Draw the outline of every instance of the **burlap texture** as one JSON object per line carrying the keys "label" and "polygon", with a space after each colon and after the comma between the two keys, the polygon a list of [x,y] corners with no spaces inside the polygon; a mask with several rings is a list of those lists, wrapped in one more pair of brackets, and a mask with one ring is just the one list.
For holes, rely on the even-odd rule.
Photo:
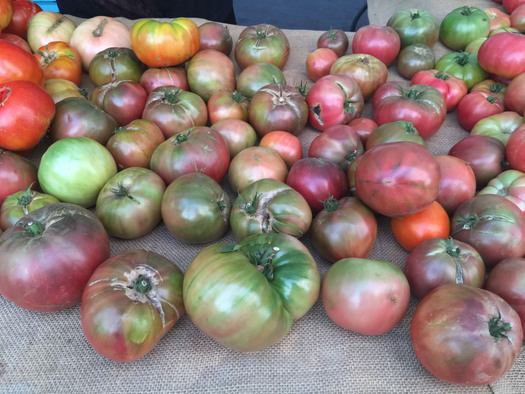
{"label": "burlap texture", "polygon": [[[0,297],[0,393],[72,393],[217,392],[253,393],[266,392],[336,392],[381,393],[407,392],[416,393],[524,393],[525,354],[521,354],[510,372],[491,386],[473,388],[454,385],[440,381],[424,369],[413,352],[409,334],[410,320],[418,301],[412,297],[406,316],[396,328],[382,336],[368,337],[341,329],[328,318],[319,300],[307,315],[293,325],[291,332],[278,344],[257,353],[244,354],[226,348],[204,335],[185,315],[149,354],[135,362],[121,364],[107,360],[90,347],[82,331],[79,306],[57,313],[35,313],[21,309]],[[111,255],[137,248],[152,250],[168,258],[185,271],[191,260],[206,245],[192,245],[179,241],[161,224],[151,233],[139,239],[127,241],[111,239]],[[310,82],[305,69],[305,57],[315,49],[319,31],[298,31],[284,30],[291,43],[291,57],[283,71],[289,85],[298,85],[302,81]],[[384,24],[396,8],[424,7],[441,19],[447,8],[451,10],[455,1],[435,2],[418,5],[416,1],[387,2],[369,0],[370,24]],[[369,257],[389,260],[403,269],[407,254],[395,241],[390,231],[388,219],[378,216],[378,238]],[[452,112],[438,133],[428,140],[428,148],[434,154],[446,154],[451,146],[468,134],[459,126],[456,114]],[[317,261],[322,276],[331,265],[315,251],[307,234],[303,240]],[[319,134],[308,126],[300,136],[305,153],[310,142]],[[228,26],[235,42],[243,27]],[[392,65],[389,70],[389,80],[402,80]],[[447,51],[438,43],[435,48],[436,59]],[[236,239],[230,231],[220,242],[232,243]],[[36,161],[48,142],[44,141],[32,158]],[[369,102],[363,116],[372,118],[372,113]],[[198,25],[204,20],[195,19]],[[487,0],[486,4],[495,5]]]}

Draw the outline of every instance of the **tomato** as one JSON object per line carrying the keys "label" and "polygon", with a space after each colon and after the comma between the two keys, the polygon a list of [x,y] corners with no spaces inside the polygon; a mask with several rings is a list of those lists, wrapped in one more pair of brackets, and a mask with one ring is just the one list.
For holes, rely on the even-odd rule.
{"label": "tomato", "polygon": [[401,42],[401,48],[402,48],[415,43],[423,43],[431,47],[437,42],[439,35],[439,30],[440,24],[434,16],[425,10],[417,9],[402,9],[397,11],[391,16],[387,22],[387,26],[392,27],[399,35]]}
{"label": "tomato", "polygon": [[253,26],[248,26],[242,30],[235,45],[234,52],[235,59],[240,69],[242,70],[255,63],[270,63],[282,69],[288,60],[290,51],[290,45],[286,36],[282,30],[275,26],[268,24],[261,24]]}
{"label": "tomato", "polygon": [[325,32],[320,35],[317,41],[317,48],[327,48],[332,50],[339,57],[343,56],[346,52],[349,46],[349,40],[347,35],[343,30],[330,28],[330,30]]}
{"label": "tomato", "polygon": [[453,214],[457,207],[462,203],[473,197],[476,192],[476,177],[471,165],[461,158],[450,155],[435,155],[434,157],[439,166],[440,178],[438,196],[436,200],[445,210],[449,215]]}
{"label": "tomato", "polygon": [[309,54],[306,59],[306,70],[309,77],[314,82],[327,75],[328,75],[333,64],[338,58],[337,54],[332,50],[328,48],[319,48]]}
{"label": "tomato", "polygon": [[116,255],[103,262],[92,274],[82,295],[80,317],[84,334],[93,348],[106,358],[120,362],[137,360],[149,352],[185,313],[182,297],[183,273],[173,262],[154,252],[143,250],[131,250]]}
{"label": "tomato", "polygon": [[[227,144],[231,159],[243,150],[256,144],[257,140],[257,134],[250,124],[242,120],[234,118],[224,118],[212,124],[211,128],[221,134]],[[291,136],[291,134],[286,132],[282,132]]]}
{"label": "tomato", "polygon": [[89,92],[85,89],[81,88],[74,83],[68,80],[64,79],[49,79],[44,82],[44,87],[46,91],[50,94],[55,104],[66,98],[72,97],[76,97],[86,99]]}
{"label": "tomato", "polygon": [[292,166],[286,179],[286,184],[298,191],[307,201],[314,215],[321,211],[324,207],[323,201],[332,196],[338,200],[347,194],[348,184],[346,174],[339,165],[331,161],[321,158],[308,157],[299,160]]}
{"label": "tomato", "polygon": [[448,73],[433,69],[428,70],[422,70],[414,74],[410,82],[410,85],[418,84],[422,84],[434,87],[443,95],[446,105],[448,113],[455,108],[463,97],[467,94],[468,90],[467,86],[463,80]]}
{"label": "tomato", "polygon": [[58,12],[48,11],[41,11],[30,19],[27,29],[27,40],[32,51],[35,52],[42,46],[54,41],[61,41],[69,43],[72,35],[77,26],[72,20]]}
{"label": "tomato", "polygon": [[33,211],[44,206],[61,202],[53,196],[31,190],[32,184],[26,190],[22,190],[8,196],[1,205],[0,214],[0,228],[5,231],[16,223],[20,219],[24,216]]}
{"label": "tomato", "polygon": [[6,28],[10,23],[13,13],[13,11],[12,2],[8,0],[3,0],[1,1],[0,2],[0,30]]}
{"label": "tomato", "polygon": [[126,80],[132,80],[136,82],[140,82],[143,73],[146,67],[137,57],[133,51],[129,48],[121,47],[109,47],[97,53],[90,62],[88,69],[90,79],[95,87],[105,84],[109,82],[121,79]]}
{"label": "tomato", "polygon": [[35,52],[35,56],[38,60],[43,70],[45,79],[66,79],[78,85],[80,84],[82,72],[81,59],[79,54],[75,49],[65,42],[57,41],[59,42],[51,42],[41,47]]}
{"label": "tomato", "polygon": [[142,118],[154,122],[162,131],[165,137],[169,138],[190,128],[200,126],[206,125],[208,118],[206,104],[200,96],[194,93],[185,91],[178,87],[174,86],[159,86],[151,91],[147,97],[147,100],[142,113]]}
{"label": "tomato", "polygon": [[490,26],[490,30],[491,32],[497,29],[502,28],[507,28],[511,26],[510,18],[508,14],[498,8],[486,8],[483,10],[489,18]]}
{"label": "tomato", "polygon": [[8,25],[3,30],[4,33],[16,34],[18,36],[25,39],[29,22],[30,19],[36,14],[42,11],[40,5],[33,1],[25,0],[17,0],[12,3],[13,13],[10,21]]}
{"label": "tomato", "polygon": [[118,171],[115,162],[109,151],[102,145],[89,137],[72,137],[59,140],[51,145],[42,156],[38,171],[38,179],[41,187],[44,192],[53,196],[64,202],[72,203],[85,207],[90,207],[95,205],[99,192],[107,181]]}
{"label": "tomato", "polygon": [[505,98],[506,94],[507,86],[501,83],[495,81],[491,79],[486,79],[480,82],[479,82],[470,89],[471,93],[480,91],[481,92],[485,92],[498,98],[505,106]]}
{"label": "tomato", "polygon": [[439,59],[435,66],[435,69],[448,73],[464,81],[469,89],[486,78],[487,74],[484,68],[478,63],[477,56],[473,54],[464,52],[452,52],[444,55]]}
{"label": "tomato", "polygon": [[461,100],[457,108],[457,113],[459,122],[464,129],[468,131],[471,131],[477,122],[492,115],[500,113],[504,111],[504,104],[496,97],[484,92],[475,92],[465,95]]}
{"label": "tomato", "polygon": [[229,163],[229,153],[227,145],[222,136],[214,130],[208,127],[202,126],[187,129],[183,132],[175,135],[160,144],[155,150],[152,155],[150,163],[150,168],[162,177],[166,184],[168,185],[179,176],[192,172],[200,172],[213,178],[216,182],[220,183],[226,174]]}
{"label": "tomato", "polygon": [[252,98],[255,93],[261,88],[269,84],[279,84],[286,85],[286,80],[282,70],[273,64],[267,63],[256,63],[246,67],[246,68],[241,71],[237,78],[237,88],[245,97]]}
{"label": "tomato", "polygon": [[505,197],[519,207],[521,211],[525,214],[525,173],[517,170],[505,170],[494,178],[482,189],[478,193],[478,195],[493,194]]}
{"label": "tomato", "polygon": [[68,97],[56,103],[55,107],[56,109],[55,115],[49,129],[49,136],[53,142],[64,138],[81,136],[91,138],[105,146],[115,130],[118,126],[117,122],[112,116],[105,112],[92,102],[83,98],[77,97]]}
{"label": "tomato", "polygon": [[388,71],[386,65],[372,55],[364,54],[352,54],[340,57],[332,66],[330,72],[331,75],[342,74],[348,76],[354,79],[358,84],[364,99],[369,100],[377,89],[386,82],[388,75]]}
{"label": "tomato", "polygon": [[525,72],[515,77],[510,83],[507,88],[505,96],[505,101],[507,108],[512,111],[516,112],[525,116]]}
{"label": "tomato", "polygon": [[203,98],[207,102],[211,95],[222,90],[235,90],[235,68],[231,59],[226,55],[214,49],[204,49],[195,54],[188,63],[187,68],[187,76],[190,90]]}
{"label": "tomato", "polygon": [[38,61],[34,56],[23,49],[11,43],[4,40],[0,40],[0,84],[17,80],[23,80],[32,82],[39,85],[42,85],[44,81],[44,73]]}
{"label": "tomato", "polygon": [[314,218],[311,225],[310,234],[313,245],[320,255],[332,263],[334,263],[344,258],[367,258],[375,242],[377,233],[377,222],[373,213],[368,207],[355,197],[344,197],[339,200],[337,200],[331,196],[324,202],[324,208]]}
{"label": "tomato", "polygon": [[307,202],[300,193],[278,180],[266,178],[255,181],[239,193],[232,207],[230,218],[231,227],[237,239],[242,240],[254,234],[269,233],[278,233],[287,234],[298,238],[303,236],[309,229],[312,221],[312,212]]}
{"label": "tomato", "polygon": [[239,119],[246,122],[248,119],[248,108],[250,100],[237,90],[225,89],[214,93],[208,98],[207,105],[209,121],[212,125],[221,120],[231,118]]}
{"label": "tomato", "polygon": [[525,278],[525,258],[510,258],[502,261],[493,268],[489,274],[485,285],[485,289],[496,294],[505,300],[518,314],[520,318],[522,327],[525,335],[525,288],[524,284]]}
{"label": "tomato", "polygon": [[419,244],[424,241],[431,238],[444,238],[448,237],[450,230],[449,216],[442,206],[436,200],[426,208],[414,214],[398,217],[392,217],[390,222],[392,232],[396,240],[402,247],[410,252]]}
{"label": "tomato", "polygon": [[253,146],[245,149],[238,153],[231,161],[228,173],[229,184],[234,192],[240,193],[250,185],[260,179],[269,178],[284,182],[288,173],[288,169],[286,164],[279,154],[272,149],[261,146]]}
{"label": "tomato", "polygon": [[513,28],[515,28],[522,33],[525,32],[525,3],[523,3],[523,4],[519,6],[511,13],[510,18],[510,23]]}
{"label": "tomato", "polygon": [[149,95],[153,89],[162,86],[175,86],[180,88],[185,91],[189,91],[189,86],[185,69],[181,66],[174,66],[176,67],[153,68],[149,68],[144,71],[139,81]]}
{"label": "tomato", "polygon": [[141,61],[150,67],[162,67],[175,66],[183,63],[192,57],[198,51],[200,43],[200,36],[198,27],[190,18],[180,17],[167,22],[162,22],[151,19],[143,19],[135,22],[131,28],[130,35],[131,47]]}
{"label": "tomato", "polygon": [[8,33],[0,33],[0,40],[4,40],[9,42],[23,49],[29,53],[33,53],[27,42],[22,38],[21,37],[14,34]]}
{"label": "tomato", "polygon": [[197,243],[206,243],[215,241],[224,235],[229,228],[229,218],[232,205],[230,198],[216,181],[204,174],[197,172],[193,172],[180,176],[170,183],[162,198],[161,208],[162,218],[168,230],[176,237],[184,242]]}
{"label": "tomato", "polygon": [[35,147],[44,136],[55,114],[55,106],[52,98],[43,88],[29,81],[10,81],[12,82],[0,83],[0,147],[15,151],[24,151]]}
{"label": "tomato", "polygon": [[470,42],[465,48],[464,51],[465,52],[477,55],[482,44],[486,41],[487,37],[479,37]]}
{"label": "tomato", "polygon": [[399,268],[389,261],[354,258],[347,258],[338,261],[331,266],[323,278],[321,288],[321,297],[325,311],[330,319],[343,328],[365,335],[382,335],[390,331],[399,324],[406,313],[410,297],[410,290],[408,282],[404,274]]}
{"label": "tomato", "polygon": [[303,96],[299,93],[297,89],[287,85],[277,84],[269,84],[258,90],[251,99],[248,109],[248,116],[249,122],[254,128],[258,135],[262,137],[269,132],[278,130],[283,131],[287,131],[295,135],[300,134],[305,127],[308,120],[308,106]]}
{"label": "tomato", "polygon": [[355,173],[356,192],[363,202],[374,211],[390,217],[411,215],[428,207],[437,197],[439,189],[439,168],[436,161],[427,149],[416,143],[403,141],[379,145],[365,152],[360,160]]}
{"label": "tomato", "polygon": [[367,25],[358,29],[354,35],[352,42],[352,53],[363,53],[372,55],[384,63],[387,67],[391,65],[399,54],[401,43],[400,37],[393,28],[389,26]]}
{"label": "tomato", "polygon": [[444,122],[446,115],[446,104],[444,99],[437,89],[426,85],[414,85],[406,87],[404,83],[391,81],[386,83],[379,88],[374,95],[372,102],[372,107],[374,114],[374,118],[378,125],[400,120],[410,121],[417,130],[422,138],[426,139],[436,133]]}
{"label": "tomato", "polygon": [[525,121],[524,117],[512,111],[505,111],[494,115],[489,116],[481,120],[472,128],[471,133],[473,135],[486,135],[491,136],[499,140],[505,145],[507,145],[508,139],[515,129],[522,125]]}
{"label": "tomato", "polygon": [[435,64],[435,56],[432,50],[428,45],[420,43],[416,43],[407,46],[400,51],[397,60],[396,68],[400,75],[407,79],[411,79],[416,73],[422,70],[428,70],[433,68]]}
{"label": "tomato", "polygon": [[407,121],[401,120],[382,124],[382,125],[375,128],[370,134],[367,139],[366,146],[366,150],[369,150],[378,145],[386,143],[405,141],[409,142],[413,142],[426,147],[426,143],[412,124]]}
{"label": "tomato", "polygon": [[419,298],[423,298],[431,291],[440,286],[448,284],[462,284],[481,288],[484,282],[486,270],[483,260],[477,251],[469,244],[450,238],[430,238],[421,242],[411,251],[406,260],[404,271],[413,294]]}
{"label": "tomato", "polygon": [[440,25],[440,40],[448,47],[455,50],[462,50],[473,40],[480,37],[487,37],[490,30],[490,21],[486,13],[478,7],[464,6],[455,9],[445,16]]}
{"label": "tomato", "polygon": [[136,119],[128,124],[115,130],[107,142],[106,147],[113,157],[119,169],[134,167],[149,168],[151,157],[154,151],[165,139],[159,127],[153,122],[143,119]]}
{"label": "tomato", "polygon": [[35,185],[37,181],[37,168],[33,162],[18,154],[0,148],[0,183],[2,187],[0,190],[0,205],[4,202],[5,198],[21,190],[27,189],[31,185]]}
{"label": "tomato", "polygon": [[362,113],[364,108],[364,99],[358,84],[352,77],[343,74],[338,75],[328,75],[321,78],[316,82],[306,95],[306,102],[308,105],[308,122],[315,128],[319,130],[325,130],[332,126],[346,124],[352,120],[359,117]]}
{"label": "tomato", "polygon": [[368,118],[361,117],[352,120],[348,125],[354,128],[357,132],[360,137],[363,144],[365,144],[368,137],[373,130],[378,127],[377,123],[373,120]]}
{"label": "tomato", "polygon": [[288,234],[257,234],[247,238],[237,245],[213,244],[199,252],[190,263],[185,273],[183,285],[183,297],[186,310],[193,323],[208,336],[225,346],[243,352],[262,350],[278,342],[289,332],[294,321],[304,316],[318,299],[320,284],[320,276],[316,262],[308,250],[300,241]]}
{"label": "tomato", "polygon": [[[481,46],[478,52],[477,58],[480,66],[488,72],[507,79],[512,79],[525,71],[525,36],[519,34],[515,34],[507,32],[503,32],[489,37]],[[498,53],[498,56],[494,56],[494,53]]]}
{"label": "tomato", "polygon": [[90,98],[92,102],[115,118],[119,125],[125,125],[136,119],[140,119],[145,107],[148,96],[145,90],[140,83],[132,80],[116,80],[97,87],[93,91]]}
{"label": "tomato", "polygon": [[514,130],[510,136],[506,146],[506,156],[509,163],[511,167],[515,169],[520,171],[525,172],[525,159],[523,154],[525,147],[525,126],[519,126]]}
{"label": "tomato", "polygon": [[515,10],[516,9],[523,4],[525,4],[525,1],[523,0],[502,0],[502,5],[505,11],[510,14],[514,12]]}
{"label": "tomato", "polygon": [[110,253],[109,239],[102,225],[93,212],[74,204],[59,203],[45,206],[26,215],[0,236],[0,272],[3,279],[0,285],[0,294],[17,305],[25,309],[42,312],[58,311],[71,307],[80,301],[83,289],[96,267],[109,257]]}
{"label": "tomato", "polygon": [[521,257],[525,255],[525,216],[516,205],[502,196],[490,194],[483,194],[475,197],[461,204],[454,213],[451,219],[451,237],[470,244],[480,253],[487,268],[491,268],[503,259],[511,257]]}
{"label": "tomato", "polygon": [[227,26],[217,22],[211,21],[202,24],[198,27],[200,44],[199,46],[199,50],[210,49],[218,50],[228,56],[233,48],[233,40]]}
{"label": "tomato", "polygon": [[285,131],[273,131],[268,133],[260,140],[259,145],[260,146],[272,149],[279,154],[289,169],[292,167],[295,162],[302,158],[303,154],[301,142],[297,136]]}
{"label": "tomato", "polygon": [[423,366],[437,378],[453,383],[469,386],[481,386],[493,383],[502,376],[511,368],[521,349],[523,337],[520,320],[516,312],[500,297],[485,290],[459,284],[449,284],[437,288],[420,301],[412,318],[410,331],[412,344],[416,355]]}
{"label": "tomato", "polygon": [[146,168],[130,167],[119,172],[109,179],[99,192],[96,202],[96,213],[109,235],[124,239],[134,239],[142,236],[150,232],[161,222],[161,203],[166,186],[163,180],[154,172]]}
{"label": "tomato", "polygon": [[449,151],[449,155],[462,159],[471,167],[474,172],[478,188],[484,187],[488,182],[502,171],[502,164],[505,153],[505,147],[503,143],[496,138],[486,135],[470,135],[456,143]]}

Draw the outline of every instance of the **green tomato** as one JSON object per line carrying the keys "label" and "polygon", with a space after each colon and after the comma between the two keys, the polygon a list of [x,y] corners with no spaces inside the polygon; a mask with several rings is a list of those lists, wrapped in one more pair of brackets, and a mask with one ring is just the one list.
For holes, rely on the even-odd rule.
{"label": "green tomato", "polygon": [[387,22],[387,26],[392,27],[399,35],[401,42],[401,48],[417,43],[422,43],[431,47],[437,42],[439,35],[439,23],[435,17],[426,11],[419,9],[404,9],[396,12]]}
{"label": "green tomato", "polygon": [[465,49],[467,45],[475,39],[488,36],[490,31],[490,21],[486,13],[477,7],[463,6],[455,9],[445,16],[441,23],[439,34],[441,41],[448,47],[457,50],[461,50]]}
{"label": "green tomato", "polygon": [[99,192],[108,180],[117,173],[117,166],[111,154],[104,146],[92,139],[85,137],[72,137],[58,140],[49,147],[42,157],[38,171],[38,180],[43,191],[63,201],[86,207],[95,205]]}
{"label": "green tomato", "polygon": [[206,334],[225,346],[241,351],[255,351],[264,349],[280,341],[289,331],[293,322],[306,314],[318,299],[320,284],[320,276],[316,262],[306,247],[297,239],[288,234],[257,234],[247,238],[237,245],[213,244],[199,252],[191,262],[186,271],[183,284],[183,295],[186,311],[196,326]]}
{"label": "green tomato", "polygon": [[446,54],[439,59],[435,66],[435,69],[451,74],[454,76],[463,80],[469,89],[486,78],[488,74],[479,64],[477,60],[477,55],[464,52],[455,52]]}
{"label": "green tomato", "polygon": [[515,129],[524,123],[524,117],[513,111],[504,111],[504,112],[486,117],[487,118],[482,119],[475,124],[471,131],[471,135],[486,135],[497,139],[506,146],[510,136]]}

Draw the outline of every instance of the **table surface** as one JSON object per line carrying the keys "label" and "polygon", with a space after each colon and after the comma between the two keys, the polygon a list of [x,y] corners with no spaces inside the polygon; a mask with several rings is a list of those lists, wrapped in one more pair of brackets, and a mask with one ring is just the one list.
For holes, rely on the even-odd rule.
{"label": "table surface", "polygon": [[[263,351],[245,354],[224,347],[200,332],[187,316],[182,317],[154,349],[140,360],[130,363],[116,363],[104,358],[91,348],[82,331],[79,306],[55,313],[36,313],[20,309],[0,296],[0,393],[23,392],[43,393],[100,392],[315,392],[337,392],[352,391],[360,393],[414,392],[443,393],[525,393],[525,356],[522,352],[510,372],[489,387],[463,387],[440,381],[425,370],[414,355],[409,334],[410,320],[418,301],[412,296],[407,314],[398,326],[384,336],[370,337],[343,330],[328,319],[319,300],[308,314],[294,324],[289,334],[277,344]],[[184,271],[203,245],[186,244],[178,240],[161,224],[151,233],[136,240],[111,240],[111,255],[138,248],[155,251],[170,259]],[[306,74],[305,57],[315,49],[319,31],[284,30],[291,44],[291,57],[283,70],[288,84],[296,86],[305,81],[312,85]],[[389,229],[389,220],[378,215],[378,237],[369,258],[387,259],[403,269],[407,253],[395,241]],[[431,154],[446,154],[451,146],[468,135],[459,125],[456,114],[452,111],[436,135],[426,141]],[[396,9],[424,7],[421,1],[377,1],[369,1],[370,24],[384,24]],[[439,1],[424,6],[440,20],[446,13],[458,5],[457,1]],[[322,276],[331,265],[315,251],[307,234],[302,240],[316,259]],[[304,151],[319,133],[308,126],[300,135]],[[488,0],[461,2],[485,8],[498,5]],[[392,65],[389,69],[389,80],[403,80]],[[448,50],[438,43],[433,49],[437,59]],[[235,41],[243,26],[228,26]],[[236,242],[231,230],[219,242]],[[371,103],[367,103],[363,116],[372,118]],[[77,24],[82,20],[71,17]],[[204,20],[195,19],[198,25]],[[134,21],[124,21],[130,26]]]}

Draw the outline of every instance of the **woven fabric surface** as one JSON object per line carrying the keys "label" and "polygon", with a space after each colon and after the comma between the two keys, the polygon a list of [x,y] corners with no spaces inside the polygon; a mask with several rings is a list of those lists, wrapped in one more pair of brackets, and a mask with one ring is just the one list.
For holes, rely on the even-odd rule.
{"label": "woven fabric surface", "polygon": [[[464,387],[440,381],[424,369],[413,352],[409,334],[410,321],[418,301],[412,296],[407,314],[398,326],[388,333],[378,337],[367,337],[340,328],[328,318],[319,299],[306,316],[293,324],[291,332],[276,345],[256,353],[241,353],[224,347],[200,332],[187,316],[183,316],[154,349],[140,360],[129,363],[116,363],[102,357],[90,346],[82,331],[79,306],[55,313],[36,313],[24,310],[0,297],[0,393],[142,393],[147,392],[168,393],[213,392],[230,393],[291,392],[420,393],[483,393],[512,394],[525,392],[525,353],[519,356],[511,371],[493,385],[480,387]],[[206,245],[193,245],[178,241],[161,223],[152,233],[138,239],[126,241],[111,238],[111,255],[141,247],[161,254],[185,271],[193,257]],[[298,86],[304,80],[312,85],[306,74],[305,57],[315,49],[319,31],[284,30],[291,44],[291,56],[284,70],[288,85]],[[390,231],[388,219],[377,214],[378,236],[369,258],[387,259],[403,269],[407,253],[396,242]],[[468,135],[459,125],[456,115],[451,112],[439,132],[427,141],[431,154],[445,154],[458,141]],[[380,14],[377,10],[387,1],[370,1],[370,23],[385,24],[390,14]],[[324,275],[330,266],[313,248],[308,235],[301,238],[317,261],[320,273]],[[300,135],[304,151],[319,133],[308,126]],[[36,163],[49,142],[45,139],[31,157]],[[431,12],[457,2],[447,1],[427,5]],[[389,80],[404,80],[397,73],[394,65],[389,68]],[[228,26],[235,42],[243,26]],[[439,42],[434,49],[437,58],[447,51]],[[236,242],[231,231],[219,241],[229,243]],[[368,102],[363,116],[371,118],[373,114]],[[398,10],[409,2],[394,2]],[[134,21],[122,20],[130,26]],[[77,24],[82,20],[71,17]],[[205,21],[194,19],[198,25]]]}

